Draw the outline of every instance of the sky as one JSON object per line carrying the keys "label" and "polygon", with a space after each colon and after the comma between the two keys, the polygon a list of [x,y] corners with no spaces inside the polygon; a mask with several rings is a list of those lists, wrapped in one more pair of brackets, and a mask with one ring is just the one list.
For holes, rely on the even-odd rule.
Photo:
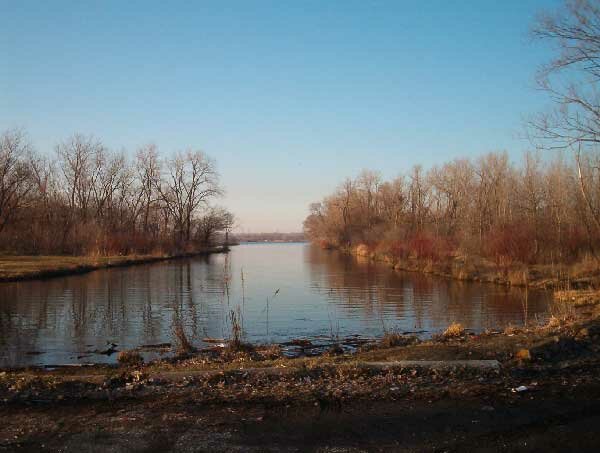
{"label": "sky", "polygon": [[354,177],[363,169],[379,170],[386,179],[407,171],[416,163],[427,167],[460,157],[473,157],[492,151],[506,150],[515,162],[530,146],[521,135],[524,118],[549,106],[546,97],[534,88],[535,69],[552,56],[551,49],[531,40],[529,30],[539,11],[556,9],[559,3],[553,0],[469,0],[387,1],[263,0],[166,2],[134,1],[0,1],[0,130],[23,127],[38,152],[52,153],[55,145],[75,133],[92,134],[109,147],[134,153],[139,146],[154,142],[164,155],[189,148],[200,149],[215,159],[227,195],[217,201],[236,215],[240,232],[300,231],[309,205],[333,191],[347,177]]}

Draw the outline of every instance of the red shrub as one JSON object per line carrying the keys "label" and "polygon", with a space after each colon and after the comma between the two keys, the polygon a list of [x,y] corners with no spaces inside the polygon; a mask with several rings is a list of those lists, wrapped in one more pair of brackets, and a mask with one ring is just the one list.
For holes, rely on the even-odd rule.
{"label": "red shrub", "polygon": [[430,259],[437,260],[439,257],[435,247],[435,242],[433,238],[426,233],[418,233],[413,236],[409,242],[409,248],[412,253],[416,258],[423,259]]}
{"label": "red shrub", "polygon": [[565,250],[569,257],[569,258],[574,259],[578,258],[579,252],[585,249],[587,244],[587,235],[586,231],[582,228],[578,226],[572,226],[567,230],[567,234],[565,235],[564,244]]}
{"label": "red shrub", "polygon": [[401,259],[405,259],[410,255],[410,251],[406,243],[398,240],[395,240],[390,243],[388,248],[389,252],[393,257]]}
{"label": "red shrub", "polygon": [[535,255],[535,234],[532,228],[524,224],[509,224],[496,227],[489,232],[485,237],[484,252],[495,261],[498,266],[502,265],[507,266],[516,261],[528,264],[533,262]]}
{"label": "red shrub", "polygon": [[426,232],[421,232],[410,237],[405,241],[395,240],[390,242],[387,248],[390,254],[395,257],[401,259],[405,259],[411,256],[418,259],[427,259],[437,261],[447,258],[453,253],[456,247],[450,238],[438,237]]}
{"label": "red shrub", "polygon": [[333,247],[333,245],[328,241],[324,239],[323,239],[319,241],[319,244],[320,248],[325,250],[334,248]]}

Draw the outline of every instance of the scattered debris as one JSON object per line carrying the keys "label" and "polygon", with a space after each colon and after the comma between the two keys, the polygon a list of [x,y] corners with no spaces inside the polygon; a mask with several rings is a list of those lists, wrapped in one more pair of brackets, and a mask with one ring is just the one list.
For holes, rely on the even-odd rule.
{"label": "scattered debris", "polygon": [[520,393],[528,391],[530,389],[526,386],[522,385],[515,388],[513,388],[510,390],[514,393]]}

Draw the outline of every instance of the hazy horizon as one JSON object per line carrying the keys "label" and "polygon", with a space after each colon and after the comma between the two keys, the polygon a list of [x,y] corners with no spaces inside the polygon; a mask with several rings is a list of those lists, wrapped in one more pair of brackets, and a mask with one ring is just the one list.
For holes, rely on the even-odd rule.
{"label": "hazy horizon", "polygon": [[543,109],[549,102],[534,86],[534,70],[546,59],[550,49],[530,42],[527,32],[539,11],[556,9],[557,1],[464,1],[458,5],[440,1],[429,2],[426,9],[420,2],[214,2],[172,5],[156,2],[103,3],[55,2],[46,10],[35,2],[1,3],[0,14],[4,19],[0,47],[6,61],[0,76],[0,129],[23,127],[37,151],[48,152],[74,133],[92,134],[113,150],[124,148],[132,155],[139,146],[154,142],[164,154],[189,148],[201,149],[215,159],[227,195],[217,202],[232,211],[238,219],[238,232],[299,232],[310,205],[330,192],[347,177],[354,177],[364,168],[378,170],[388,179],[418,163],[426,167],[458,157],[469,157],[504,149],[516,161],[530,145],[518,136],[523,117]]}

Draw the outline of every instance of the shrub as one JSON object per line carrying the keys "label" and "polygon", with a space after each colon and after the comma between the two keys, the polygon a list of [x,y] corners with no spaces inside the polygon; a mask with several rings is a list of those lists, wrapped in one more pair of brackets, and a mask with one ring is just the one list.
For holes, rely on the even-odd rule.
{"label": "shrub", "polygon": [[421,259],[438,259],[438,255],[435,249],[434,242],[432,237],[425,233],[417,233],[410,239],[409,246],[410,250],[415,257]]}
{"label": "shrub", "polygon": [[564,246],[566,253],[570,259],[577,259],[579,254],[581,250],[585,250],[587,245],[587,235],[584,229],[578,226],[573,226],[568,229],[568,232],[565,236],[564,242]]}
{"label": "shrub", "polygon": [[388,348],[400,346],[407,346],[413,344],[417,342],[417,338],[413,336],[406,336],[396,332],[386,332],[379,342],[379,345],[384,348]]}
{"label": "shrub", "polygon": [[454,322],[444,331],[443,336],[445,338],[455,338],[460,337],[464,335],[465,331],[464,327],[459,323]]}
{"label": "shrub", "polygon": [[426,232],[420,232],[413,235],[409,242],[408,247],[410,253],[419,259],[427,259],[433,261],[439,261],[449,257],[454,251],[456,247],[450,238],[437,236]]}
{"label": "shrub", "polygon": [[120,364],[125,365],[136,365],[140,364],[144,362],[142,355],[138,352],[133,350],[126,350],[120,352],[117,356],[117,360]]}
{"label": "shrub", "polygon": [[398,259],[407,259],[410,253],[410,250],[406,242],[404,242],[397,240],[395,240],[389,243],[388,252],[394,257]]}
{"label": "shrub", "polygon": [[319,244],[320,248],[326,250],[331,249],[333,248],[333,244],[327,240],[323,239],[319,241]]}
{"label": "shrub", "polygon": [[535,234],[532,228],[524,224],[507,224],[492,229],[485,237],[484,253],[495,261],[497,266],[507,268],[516,261],[527,264],[533,263],[535,256]]}
{"label": "shrub", "polygon": [[368,257],[370,254],[370,253],[368,245],[364,244],[361,244],[356,247],[355,252],[356,255],[364,257]]}
{"label": "shrub", "polygon": [[241,313],[238,309],[238,312],[231,310],[229,314],[229,319],[231,327],[231,333],[229,341],[227,345],[227,350],[230,352],[246,352],[254,350],[254,348],[251,344],[244,342],[242,336],[243,335]]}

